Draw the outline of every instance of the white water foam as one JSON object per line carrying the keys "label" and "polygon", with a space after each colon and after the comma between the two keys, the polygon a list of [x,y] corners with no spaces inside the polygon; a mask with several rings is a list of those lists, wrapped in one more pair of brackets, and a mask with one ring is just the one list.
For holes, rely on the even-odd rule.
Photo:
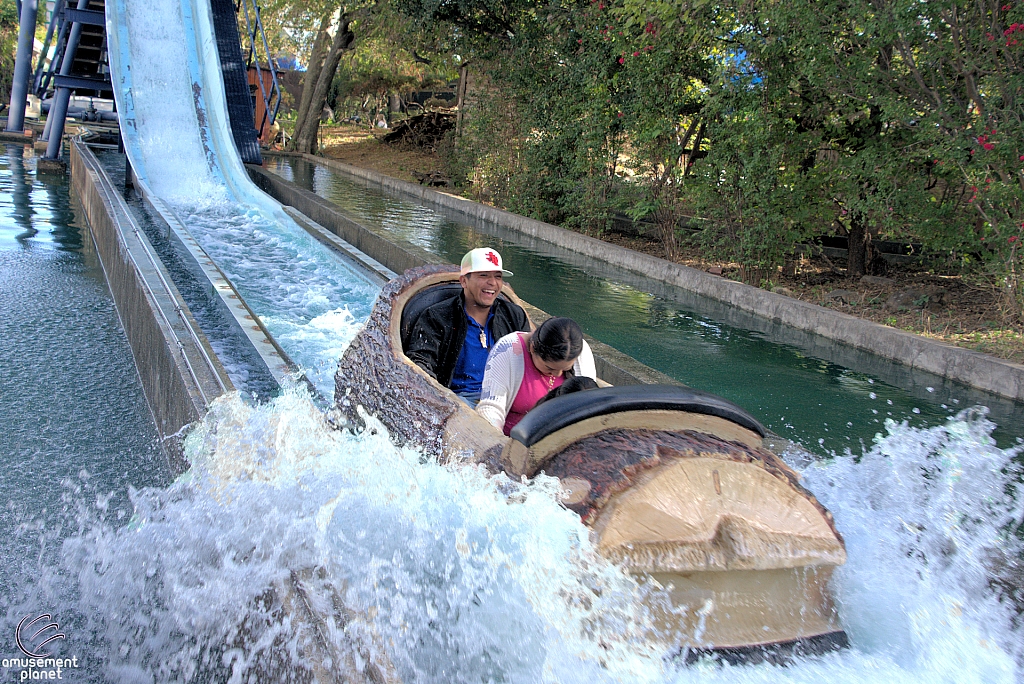
{"label": "white water foam", "polygon": [[[262,407],[248,406],[237,397],[222,398],[187,442],[193,469],[170,487],[132,492],[135,509],[127,526],[103,506],[110,499],[77,485],[68,491],[68,526],[79,529],[25,574],[5,606],[4,631],[29,612],[53,612],[70,636],[61,653],[86,660],[96,680],[140,681],[285,680],[285,673],[308,673],[309,662],[298,654],[297,622],[283,614],[271,588],[286,585],[291,571],[319,567],[326,576],[313,591],[338,593],[358,617],[329,633],[338,648],[355,639],[367,653],[381,646],[405,682],[980,682],[1014,682],[1022,635],[995,583],[1010,580],[1022,553],[1020,540],[1004,531],[1021,520],[1021,506],[1010,497],[1020,478],[1019,453],[992,446],[991,423],[969,414],[942,427],[922,430],[895,425],[863,458],[843,457],[805,470],[806,484],[832,509],[848,543],[849,563],[834,578],[839,609],[853,647],[841,653],[799,660],[789,667],[699,664],[681,667],[664,658],[670,646],[651,637],[641,588],[594,553],[585,526],[556,502],[557,483],[542,477],[528,485],[488,476],[477,468],[443,468],[412,450],[394,448],[379,423],[357,435],[331,429],[307,395],[294,390]],[[53,524],[23,529],[26,543],[45,538]]]}
{"label": "white water foam", "polygon": [[321,394],[328,398],[333,396],[333,377],[339,359],[369,314],[379,290],[295,224],[288,225],[269,217],[260,209],[241,210],[233,204],[177,204],[173,208],[195,238],[225,274],[291,359],[302,368]]}
{"label": "white water foam", "polygon": [[169,201],[195,201],[199,198],[224,200],[226,196],[222,183],[214,179],[201,127],[198,125],[180,2],[152,3],[125,2],[125,7],[134,108],[139,150],[132,150],[132,160],[137,163],[155,193]]}

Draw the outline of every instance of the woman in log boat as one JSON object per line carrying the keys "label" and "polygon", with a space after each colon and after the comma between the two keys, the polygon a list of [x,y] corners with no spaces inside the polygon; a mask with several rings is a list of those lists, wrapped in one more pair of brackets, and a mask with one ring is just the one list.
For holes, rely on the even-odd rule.
{"label": "woman in log boat", "polygon": [[[777,658],[784,662],[786,653],[822,653],[847,645],[829,584],[833,569],[846,561],[845,546],[828,511],[800,483],[800,476],[764,446],[765,429],[752,416],[724,399],[694,389],[672,385],[620,385],[560,397],[533,409],[505,436],[500,432],[522,387],[528,360],[546,385],[557,386],[571,366],[577,379],[594,376],[594,355],[571,330],[563,352],[547,354],[548,331],[568,330],[556,318],[528,337],[508,339],[509,355],[499,384],[497,350],[487,364],[493,377],[483,383],[496,418],[489,417],[486,403],[478,413],[406,355],[419,317],[434,304],[460,293],[459,268],[434,264],[413,269],[386,284],[366,325],[347,348],[336,375],[336,404],[339,414],[357,426],[368,412],[387,426],[396,442],[416,444],[448,466],[475,463],[518,480],[544,473],[561,481],[560,501],[589,525],[597,552],[630,573],[653,580],[667,589],[668,604],[653,603],[650,614],[664,634],[676,634],[691,656],[711,649],[730,660]],[[501,296],[518,303],[515,293],[503,286]]]}
{"label": "woman in log boat", "polygon": [[491,351],[485,367],[481,396],[476,411],[507,436],[519,421],[547,394],[562,385],[567,377],[587,377],[596,380],[596,370],[593,355],[578,324],[570,318],[556,317],[547,320],[532,333],[512,333],[501,338]]}

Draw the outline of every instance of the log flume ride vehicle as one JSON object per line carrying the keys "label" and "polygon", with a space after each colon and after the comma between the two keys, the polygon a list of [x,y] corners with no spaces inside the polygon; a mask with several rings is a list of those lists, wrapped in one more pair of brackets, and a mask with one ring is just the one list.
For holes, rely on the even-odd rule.
{"label": "log flume ride vehicle", "polygon": [[[564,505],[579,514],[591,529],[598,551],[633,574],[652,577],[667,589],[676,609],[662,616],[665,627],[680,635],[691,657],[710,652],[733,662],[760,659],[783,660],[795,654],[824,652],[847,645],[828,586],[832,570],[846,561],[845,547],[829,512],[799,483],[799,475],[762,445],[767,430],[743,410],[718,396],[670,385],[610,386],[555,398],[531,411],[507,438],[407,358],[403,351],[417,318],[427,307],[460,291],[456,267],[432,265],[412,269],[385,285],[366,325],[343,355],[336,377],[336,406],[348,419],[358,422],[356,405],[379,418],[398,442],[418,445],[444,463],[479,463],[517,479],[543,473],[560,478]],[[507,285],[500,295],[520,303]]]}

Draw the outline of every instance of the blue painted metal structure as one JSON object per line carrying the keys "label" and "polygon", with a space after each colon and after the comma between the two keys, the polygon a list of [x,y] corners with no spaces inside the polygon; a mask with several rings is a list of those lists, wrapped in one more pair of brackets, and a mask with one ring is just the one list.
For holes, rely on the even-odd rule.
{"label": "blue painted metal structure", "polygon": [[[56,0],[41,54],[33,72],[32,65],[32,48],[39,0],[25,0],[18,3],[21,16],[18,53],[7,130],[20,132],[24,126],[24,115],[27,97],[30,92],[44,99],[50,90],[56,90],[41,140],[48,142],[46,158],[56,159],[58,155],[70,98],[73,93],[112,97],[113,89],[107,67],[105,0],[78,0],[74,7],[68,7],[68,0]],[[253,0],[210,0],[210,10],[233,139],[243,162],[260,164],[259,137],[264,128],[273,123],[280,105],[281,93],[264,32],[258,3]],[[248,70],[255,60],[258,88],[267,112],[257,126],[253,114],[253,96],[248,83]],[[241,39],[238,28],[238,14],[244,4],[249,46],[248,56],[243,59]],[[272,87],[265,89],[262,78],[263,68],[258,57],[260,43],[272,76]],[[91,37],[85,58],[78,49],[87,50],[82,41],[83,34]],[[54,47],[53,58],[46,60],[52,43]]]}
{"label": "blue painted metal structure", "polygon": [[[76,93],[112,97],[111,86],[106,67],[105,44],[105,20],[104,3],[100,0],[90,0],[86,3],[78,3],[76,7],[68,7],[66,0],[56,0],[54,8],[34,74],[32,92],[42,99],[51,88],[68,87]],[[79,40],[76,49],[72,51],[73,61],[67,73],[63,73],[64,57],[68,54],[69,36],[76,25],[79,29]],[[47,62],[47,55],[55,34],[54,57]],[[89,46],[82,45],[84,36]],[[79,54],[79,48],[89,54]]]}
{"label": "blue painted metal structure", "polygon": [[[62,83],[60,79],[65,78],[71,78],[72,69],[81,35],[83,23],[67,15],[70,10],[66,9],[63,23],[72,25],[62,58],[60,73],[55,80],[57,88],[48,117],[48,127],[47,148],[44,158],[56,160],[59,156],[68,106],[72,92],[72,86],[66,81]],[[78,0],[77,9],[84,12],[87,8],[90,0]],[[53,61],[57,61],[56,54]]]}
{"label": "blue painted metal structure", "polygon": [[[238,0],[236,11],[244,11],[249,42],[249,50],[246,62],[249,70],[255,69],[257,85],[264,105],[262,115],[256,123],[258,137],[262,138],[266,128],[274,124],[281,102],[281,90],[277,76],[277,69],[267,41],[257,0]],[[265,59],[266,70],[269,70],[271,77],[271,85],[269,89],[265,88],[263,77],[264,68],[261,64],[261,57]],[[257,43],[257,34],[261,40]],[[259,46],[263,48],[261,53]]]}
{"label": "blue painted metal structure", "polygon": [[20,133],[24,127],[24,117],[28,92],[28,81],[31,68],[32,52],[38,5],[36,0],[26,0],[19,4],[20,16],[19,37],[8,118],[6,130]]}

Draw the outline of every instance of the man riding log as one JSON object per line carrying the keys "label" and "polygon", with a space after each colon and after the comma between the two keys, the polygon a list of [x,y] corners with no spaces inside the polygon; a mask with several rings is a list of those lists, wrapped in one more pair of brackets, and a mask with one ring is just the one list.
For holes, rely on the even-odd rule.
{"label": "man riding log", "polygon": [[427,308],[416,323],[405,355],[442,384],[450,388],[473,408],[479,399],[484,371],[489,351],[496,340],[515,331],[530,332],[529,318],[521,307],[507,299],[499,297],[505,278],[514,275],[502,268],[502,258],[494,249],[478,248],[467,253],[462,260],[460,279],[463,292]]}

